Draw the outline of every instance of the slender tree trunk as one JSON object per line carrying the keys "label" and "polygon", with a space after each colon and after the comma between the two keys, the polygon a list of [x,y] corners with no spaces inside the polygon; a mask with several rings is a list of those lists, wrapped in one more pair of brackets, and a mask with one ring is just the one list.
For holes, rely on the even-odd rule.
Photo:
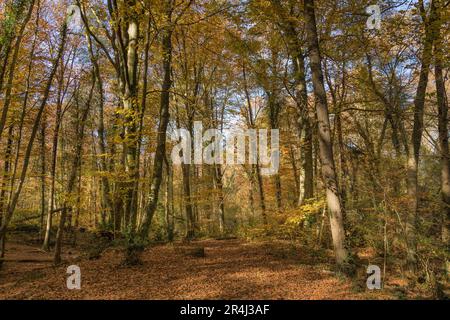
{"label": "slender tree trunk", "polygon": [[62,99],[63,83],[62,81],[64,73],[65,72],[61,71],[61,82],[59,83],[58,90],[55,124],[53,136],[52,147],[50,177],[51,179],[49,205],[47,209],[46,226],[44,240],[42,247],[43,251],[49,251],[51,234],[52,223],[53,217],[53,211],[55,208],[56,180],[57,157],[60,127],[62,122]]}
{"label": "slender tree trunk", "polygon": [[3,52],[1,52],[0,61],[1,62],[0,65],[0,93],[3,89],[3,85],[7,67],[10,53],[11,51],[12,45],[12,41],[9,43],[7,43],[6,47],[3,47]]}
{"label": "slender tree trunk", "polygon": [[[438,110],[439,120],[438,124],[439,138],[439,145],[441,153],[441,182],[442,208],[441,227],[441,236],[444,248],[448,248],[450,240],[450,157],[449,146],[448,115],[448,103],[443,72],[443,63],[444,49],[440,31],[442,23],[439,10],[436,19],[438,24],[436,31],[436,39],[434,47],[435,65],[435,80],[437,96]],[[445,269],[448,277],[450,273],[450,264],[446,258],[445,265]]]}
{"label": "slender tree trunk", "polygon": [[[256,178],[258,185],[258,190],[260,201],[259,203],[264,225],[267,225],[267,220],[265,200],[263,180],[260,167],[259,161],[259,157],[257,157],[257,163],[252,165],[252,172],[256,173]],[[255,121],[252,109],[250,95],[247,84],[246,71],[245,63],[242,69],[243,73],[244,85],[244,89],[247,102],[247,125],[251,128],[255,128]]]}
{"label": "slender tree trunk", "polygon": [[300,197],[301,190],[300,187],[300,180],[298,172],[297,161],[296,162],[295,152],[292,144],[289,144],[289,154],[290,160],[292,167],[292,173],[294,177],[295,189],[295,204],[297,204],[297,202]]}
{"label": "slender tree trunk", "polygon": [[[151,20],[150,16],[147,23],[147,28],[145,36],[144,53],[143,81],[142,90],[142,94],[141,107],[139,117],[139,122],[137,142],[137,152],[136,156],[137,160],[136,167],[136,172],[140,173],[140,152],[142,144],[142,138],[144,122],[144,117],[146,109],[147,96],[148,78],[149,60],[150,40]],[[133,226],[137,226],[138,216],[138,212],[136,209],[136,214],[132,218],[131,222]],[[135,192],[134,194],[136,197],[140,194],[138,193],[139,187],[139,179],[135,179]],[[138,208],[144,207],[142,202]],[[144,164],[144,175],[145,173],[145,163]],[[142,190],[142,194],[144,194],[144,190]],[[140,199],[143,199],[142,195]],[[145,180],[145,177],[142,179]]]}
{"label": "slender tree trunk", "polygon": [[186,218],[186,239],[193,239],[195,236],[195,221],[193,208],[192,204],[191,189],[191,181],[190,177],[191,171],[191,165],[183,163],[182,165],[183,185],[183,196],[185,208]]}
{"label": "slender tree trunk", "polygon": [[257,163],[254,167],[256,174],[258,184],[258,188],[260,201],[260,208],[264,224],[267,225],[268,221],[267,220],[266,209],[265,200],[264,187],[263,180],[259,163]]}
{"label": "slender tree trunk", "polygon": [[254,216],[255,211],[254,202],[254,181],[255,177],[254,168],[252,165],[249,170],[250,171],[249,176],[250,183],[249,190],[249,203],[251,215]]}
{"label": "slender tree trunk", "polygon": [[432,1],[429,17],[424,17],[425,32],[424,45],[423,51],[421,57],[421,66],[416,94],[414,102],[414,123],[411,138],[412,152],[408,151],[407,170],[407,187],[410,205],[408,209],[405,224],[407,251],[407,262],[408,268],[411,272],[415,272],[417,268],[417,247],[416,232],[418,221],[418,172],[423,126],[424,111],[426,90],[428,82],[429,70],[432,57],[432,50],[434,38],[434,24],[436,17],[436,9],[434,1]]}
{"label": "slender tree trunk", "polygon": [[147,239],[152,219],[158,203],[159,191],[162,179],[163,164],[165,155],[166,143],[166,133],[170,117],[169,109],[170,97],[170,89],[172,85],[171,75],[172,61],[172,37],[173,27],[171,19],[172,15],[172,0],[165,0],[167,25],[161,30],[162,36],[163,66],[164,78],[161,92],[160,105],[160,116],[158,128],[157,145],[154,162],[153,175],[151,180],[147,206],[145,214],[143,216],[142,222],[139,228],[139,234],[141,238]]}
{"label": "slender tree trunk", "polygon": [[[342,205],[344,209],[345,214],[345,210],[347,198],[347,187],[349,175],[347,164],[345,156],[345,148],[343,140],[342,123],[340,114],[337,114],[335,118],[337,139],[339,150],[339,167],[341,172],[340,177],[341,195]],[[344,224],[345,222],[345,215],[344,217]]]}
{"label": "slender tree trunk", "polygon": [[[7,189],[8,181],[12,178],[10,177],[11,165],[11,160],[13,140],[13,134],[14,126],[9,126],[7,142],[5,150],[4,169],[0,193],[0,223],[2,223],[4,218],[7,213],[6,211],[8,203],[7,198]],[[0,239],[0,258],[3,258],[5,253],[4,250],[5,242],[6,242],[4,237]]]}
{"label": "slender tree trunk", "polygon": [[107,208],[103,208],[104,212],[103,214],[107,217],[107,210],[111,213],[115,210],[112,201],[110,191],[110,184],[106,173],[109,172],[109,167],[107,164],[107,158],[106,135],[104,123],[104,98],[103,81],[101,77],[100,68],[98,62],[98,57],[94,55],[91,37],[87,33],[86,37],[88,41],[88,47],[91,61],[93,65],[96,78],[97,89],[99,97],[98,106],[98,120],[97,124],[98,128],[98,136],[100,156],[100,169],[102,172],[101,179],[102,185],[101,190],[102,200],[102,204]]}
{"label": "slender tree trunk", "polygon": [[314,197],[314,173],[313,150],[313,130],[310,122],[312,121],[308,117],[308,121],[305,121],[305,126],[304,151],[304,165],[303,167],[305,176],[304,179],[304,191],[303,200],[310,199]]}
{"label": "slender tree trunk", "polygon": [[219,164],[214,164],[213,166],[214,172],[215,186],[217,190],[218,194],[218,199],[219,205],[218,203],[219,221],[219,230],[221,234],[224,234],[225,230],[225,209],[223,189],[223,177],[222,166]]}
{"label": "slender tree trunk", "polygon": [[[75,188],[77,183],[77,178],[81,164],[82,149],[83,145],[85,126],[90,109],[96,80],[96,77],[94,71],[92,71],[92,84],[86,104],[86,105],[82,111],[81,120],[78,115],[77,131],[75,152],[71,170],[67,184],[67,194],[71,195]],[[68,210],[73,211],[72,206],[69,207],[69,201],[65,200],[62,209],[55,243],[54,264],[57,265],[61,263],[61,255],[63,234]]]}
{"label": "slender tree trunk", "polygon": [[314,90],[318,125],[320,156],[322,168],[322,173],[325,184],[328,209],[329,209],[331,230],[337,266],[343,266],[347,261],[348,255],[345,246],[345,233],[343,223],[343,210],[338,185],[332,146],[326,93],[321,65],[321,59],[316,24],[314,0],[305,0],[304,5],[305,19],[311,71]]}
{"label": "slender tree trunk", "polygon": [[126,141],[125,145],[126,157],[126,169],[128,173],[130,181],[127,185],[127,194],[125,206],[126,214],[125,213],[127,227],[131,230],[135,230],[135,226],[131,224],[135,219],[137,212],[137,186],[135,182],[139,179],[139,173],[137,170],[137,161],[139,160],[137,146],[138,146],[137,137],[138,104],[137,75],[137,65],[138,61],[137,52],[137,45],[139,34],[137,20],[132,20],[128,27],[128,32],[129,40],[127,56],[128,60],[127,71],[130,83],[123,100],[124,108],[126,112],[125,137]]}
{"label": "slender tree trunk", "polygon": [[166,156],[165,160],[166,166],[166,180],[165,201],[164,205],[165,209],[165,220],[167,231],[167,237],[169,242],[172,242],[174,239],[174,213],[173,208],[174,210],[173,203],[173,170],[171,162],[168,161]]}
{"label": "slender tree trunk", "polygon": [[43,236],[43,231],[44,219],[46,207],[46,187],[45,181],[46,175],[46,150],[45,146],[46,130],[46,116],[44,115],[41,127],[41,143],[40,148],[41,156],[40,154],[41,162],[41,203],[40,226],[40,240]]}

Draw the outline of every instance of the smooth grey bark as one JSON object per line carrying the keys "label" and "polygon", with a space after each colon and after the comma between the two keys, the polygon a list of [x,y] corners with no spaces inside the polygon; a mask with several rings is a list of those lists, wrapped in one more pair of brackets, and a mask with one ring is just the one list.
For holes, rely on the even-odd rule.
{"label": "smooth grey bark", "polygon": [[[137,139],[138,144],[136,152],[137,152],[136,157],[138,160],[136,163],[136,171],[140,173],[140,152],[142,144],[142,139],[144,123],[144,117],[146,109],[147,103],[148,72],[149,68],[149,57],[150,43],[151,19],[150,15],[147,24],[147,28],[145,36],[144,49],[144,57],[143,76],[142,95],[139,118],[138,136]],[[135,179],[135,192],[134,194],[137,198],[139,195],[139,179]],[[138,213],[136,210],[136,214],[132,217],[132,222],[131,222],[133,226],[137,225],[138,217]],[[142,200],[139,207],[145,207],[145,198],[142,193],[140,196]],[[144,160],[144,175],[141,179],[145,180],[145,157]]]}
{"label": "smooth grey bark", "polygon": [[[128,40],[126,46],[126,63],[124,62],[124,68],[123,72],[125,76],[122,92],[122,99],[124,107],[126,113],[125,118],[125,133],[126,169],[129,176],[130,182],[127,186],[127,196],[125,204],[125,222],[127,227],[134,232],[137,212],[137,186],[136,182],[139,178],[139,173],[137,170],[137,161],[139,161],[137,146],[138,146],[137,135],[138,111],[138,86],[137,79],[139,28],[139,24],[137,20],[137,11],[130,15],[127,30]],[[127,4],[130,6],[129,10],[133,10],[136,5],[136,1],[132,1]]]}
{"label": "smooth grey bark", "polygon": [[345,245],[345,232],[343,222],[343,210],[337,180],[330,130],[327,100],[322,69],[315,14],[315,9],[314,0],[304,0],[305,25],[309,50],[310,65],[312,76],[312,81],[314,90],[316,107],[316,112],[318,123],[318,129],[320,156],[323,179],[325,184],[328,209],[335,256],[337,265],[341,267],[347,262],[348,254]]}

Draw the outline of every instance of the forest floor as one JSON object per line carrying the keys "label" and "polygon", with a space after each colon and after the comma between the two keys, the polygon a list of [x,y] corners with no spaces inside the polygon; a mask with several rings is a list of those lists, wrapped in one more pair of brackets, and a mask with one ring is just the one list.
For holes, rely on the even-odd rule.
{"label": "forest floor", "polygon": [[[142,265],[130,266],[122,266],[123,250],[116,247],[107,248],[97,259],[89,259],[83,255],[80,248],[64,247],[64,265],[54,267],[51,262],[52,255],[38,249],[38,245],[31,245],[23,242],[11,240],[7,245],[6,260],[0,270],[0,299],[394,299],[399,297],[391,290],[367,290],[364,277],[357,281],[348,279],[338,275],[332,271],[332,257],[329,252],[319,254],[284,241],[268,242],[249,242],[234,239],[230,240],[204,240],[192,242],[191,246],[204,247],[205,257],[188,256],[176,248],[182,244],[164,244],[149,246],[142,254]],[[66,286],[66,267],[76,263],[81,269],[81,290],[68,290]]]}

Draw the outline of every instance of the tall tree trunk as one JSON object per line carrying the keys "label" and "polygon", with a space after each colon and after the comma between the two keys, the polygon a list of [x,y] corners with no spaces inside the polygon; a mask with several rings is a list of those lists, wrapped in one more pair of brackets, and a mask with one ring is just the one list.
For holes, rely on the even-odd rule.
{"label": "tall tree trunk", "polygon": [[217,190],[218,194],[218,199],[219,205],[218,203],[219,213],[219,230],[221,234],[224,234],[225,230],[225,207],[223,189],[223,177],[222,166],[219,164],[214,164],[214,172],[215,186]]}
{"label": "tall tree trunk", "polygon": [[407,187],[410,207],[408,209],[405,224],[407,251],[407,264],[410,271],[415,272],[417,268],[417,249],[416,232],[418,220],[418,172],[423,126],[424,111],[426,90],[428,82],[429,70],[432,57],[432,50],[434,38],[434,25],[436,18],[436,7],[434,1],[431,2],[431,10],[428,18],[425,12],[421,11],[425,29],[424,45],[421,57],[421,66],[416,94],[414,102],[414,123],[411,138],[412,151],[408,151],[407,170]]}
{"label": "tall tree trunk", "polygon": [[[137,161],[139,160],[137,146],[138,146],[137,135],[138,107],[138,91],[137,76],[138,54],[137,50],[139,35],[139,27],[136,15],[138,14],[135,11],[128,25],[128,37],[127,62],[125,71],[127,75],[127,82],[125,92],[123,99],[124,108],[126,112],[125,122],[126,169],[128,173],[130,181],[127,185],[127,194],[125,208],[126,226],[134,232],[135,226],[132,222],[136,222],[137,206],[137,189],[138,185],[135,183],[139,177],[139,173],[137,170]],[[132,1],[133,7],[136,3]]]}
{"label": "tall tree trunk", "polygon": [[195,226],[196,222],[195,220],[192,202],[191,191],[191,181],[190,177],[191,173],[191,164],[183,163],[182,165],[183,187],[183,196],[185,208],[186,218],[186,239],[193,239],[195,236]]}
{"label": "tall tree trunk", "polygon": [[259,160],[258,163],[254,165],[254,171],[255,169],[257,179],[259,196],[260,200],[260,208],[264,224],[267,225],[268,221],[267,220],[266,208],[265,199],[264,187],[263,180],[260,167],[259,164]]}
{"label": "tall tree trunk", "polygon": [[[11,125],[8,130],[8,135],[6,147],[5,149],[4,168],[0,193],[0,223],[1,225],[7,213],[6,210],[8,205],[7,196],[7,189],[8,181],[12,178],[10,177],[11,165],[11,159],[13,144],[13,134],[14,126]],[[3,258],[5,253],[5,237],[0,238],[0,258]]]}
{"label": "tall tree trunk", "polygon": [[304,163],[303,167],[304,171],[304,189],[303,200],[310,199],[314,197],[314,173],[313,150],[313,129],[311,124],[311,120],[308,116],[308,119],[305,123],[305,129],[304,146],[303,151],[304,149]]}
{"label": "tall tree trunk", "polygon": [[[144,121],[144,117],[146,109],[147,96],[148,78],[149,61],[150,39],[150,34],[152,22],[150,15],[147,24],[147,28],[145,36],[144,53],[143,81],[142,90],[142,95],[141,106],[139,116],[139,123],[137,141],[137,152],[136,156],[137,160],[136,167],[136,172],[139,173],[140,171],[140,152],[142,144],[142,140]],[[136,210],[136,214],[132,218],[131,222],[133,226],[136,226],[138,220],[138,213]],[[138,196],[139,184],[139,179],[135,179],[135,196]],[[140,206],[140,208],[144,207],[142,200]],[[144,164],[144,176],[145,174],[145,163]],[[144,181],[146,177],[142,177]],[[142,189],[142,194],[145,192]],[[143,161],[145,162],[145,156]],[[141,200],[143,198],[141,194]]]}
{"label": "tall tree trunk", "polygon": [[[437,96],[438,110],[439,120],[438,124],[439,138],[439,145],[441,153],[441,180],[442,210],[441,227],[441,235],[444,248],[448,248],[450,239],[450,157],[449,146],[448,115],[448,103],[443,72],[443,63],[444,49],[441,34],[442,19],[438,7],[437,11],[436,24],[436,40],[434,46],[435,68],[435,80]],[[450,275],[450,264],[446,258],[445,265],[447,276]]]}
{"label": "tall tree trunk", "polygon": [[50,189],[49,204],[47,209],[46,226],[43,244],[41,248],[45,251],[49,250],[51,234],[52,223],[53,217],[53,211],[55,208],[56,184],[56,177],[57,159],[59,136],[60,129],[62,121],[62,106],[63,102],[62,100],[63,82],[64,72],[61,68],[61,75],[60,82],[58,86],[55,125],[53,135],[52,147],[51,162],[50,176],[51,180],[50,185]]}
{"label": "tall tree trunk", "polygon": [[292,167],[292,173],[294,177],[295,189],[295,194],[294,192],[295,198],[295,204],[297,204],[298,200],[300,197],[301,190],[300,185],[300,179],[299,177],[297,163],[294,149],[292,143],[290,143],[289,146],[289,154],[290,160]]}
{"label": "tall tree trunk", "polygon": [[248,170],[247,172],[249,177],[250,182],[249,191],[249,200],[250,212],[253,217],[255,212],[254,201],[254,186],[255,174],[253,166],[251,166]]}
{"label": "tall tree trunk", "polygon": [[41,171],[41,202],[40,225],[40,231],[39,236],[42,241],[43,231],[44,219],[46,207],[46,186],[45,182],[46,174],[46,149],[45,145],[46,133],[46,118],[45,114],[42,121],[41,130],[41,142],[40,149]]}
{"label": "tall tree trunk", "polygon": [[107,158],[106,135],[104,121],[104,98],[103,81],[101,77],[100,68],[98,62],[98,57],[94,55],[91,37],[87,33],[86,37],[88,41],[88,47],[91,61],[94,68],[94,71],[96,78],[97,89],[99,97],[98,106],[98,120],[97,124],[98,130],[98,138],[100,153],[100,169],[102,172],[101,179],[102,185],[101,190],[102,200],[101,202],[104,210],[103,215],[107,217],[107,210],[111,214],[114,210],[113,202],[112,201],[110,191],[110,185],[109,180],[105,173],[109,171],[109,167],[107,163]]}
{"label": "tall tree trunk", "polygon": [[[264,224],[267,225],[267,220],[265,200],[264,188],[259,161],[259,157],[257,155],[256,161],[257,163],[252,165],[252,173],[256,173],[256,178],[258,185],[258,192],[260,200],[259,205],[260,203],[260,209]],[[246,98],[247,104],[247,124],[249,128],[255,128],[255,121],[252,109],[250,95],[247,84],[246,71],[246,67],[244,63],[243,65],[242,71],[244,82],[244,90]]]}
{"label": "tall tree trunk", "polygon": [[173,194],[173,170],[171,162],[168,161],[166,156],[165,160],[166,168],[166,180],[165,201],[164,205],[165,209],[165,220],[167,231],[167,238],[170,243],[174,240],[174,210],[173,201],[174,203]]}
{"label": "tall tree trunk", "polygon": [[[75,151],[70,174],[67,184],[67,195],[70,196],[76,187],[77,182],[77,178],[81,164],[82,150],[86,122],[90,110],[96,79],[95,72],[92,70],[92,84],[86,104],[82,111],[81,118],[77,115],[77,130]],[[55,266],[61,263],[61,255],[63,234],[68,210],[73,211],[73,206],[69,207],[70,203],[66,199],[63,204],[55,242],[54,262]]]}
{"label": "tall tree trunk", "polygon": [[343,223],[343,212],[337,180],[330,130],[327,100],[321,64],[321,60],[315,16],[314,0],[304,0],[304,10],[311,71],[314,90],[318,125],[320,156],[322,169],[322,173],[325,184],[328,209],[329,209],[330,223],[337,266],[343,266],[347,261],[348,255],[345,246],[345,233]]}
{"label": "tall tree trunk", "polygon": [[162,86],[160,101],[160,115],[157,138],[157,145],[154,162],[153,175],[151,180],[147,206],[139,229],[139,236],[144,239],[147,239],[152,219],[156,209],[158,201],[160,187],[162,178],[163,164],[165,155],[166,143],[166,133],[170,117],[169,109],[170,97],[170,89],[172,85],[171,75],[172,61],[172,36],[173,28],[172,17],[173,5],[172,0],[165,0],[166,20],[167,25],[161,30],[162,36],[163,70],[164,74],[164,78]]}

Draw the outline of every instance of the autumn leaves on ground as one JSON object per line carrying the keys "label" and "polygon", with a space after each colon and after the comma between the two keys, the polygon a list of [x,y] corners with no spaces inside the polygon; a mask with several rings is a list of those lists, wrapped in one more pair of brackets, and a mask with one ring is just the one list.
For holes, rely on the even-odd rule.
{"label": "autumn leaves on ground", "polygon": [[[270,242],[247,242],[235,239],[228,240],[211,240],[195,241],[188,245],[179,243],[155,245],[146,249],[142,256],[142,264],[135,266],[122,266],[123,255],[121,249],[112,247],[105,249],[100,256],[90,257],[78,247],[69,249],[63,257],[64,263],[58,267],[53,267],[51,260],[52,256],[40,250],[35,246],[22,242],[10,242],[7,248],[8,260],[0,271],[0,299],[366,299],[395,298],[391,291],[379,292],[369,292],[365,287],[365,279],[361,278],[358,283],[336,275],[332,270],[332,258],[328,257],[326,252],[318,253],[282,241]],[[81,290],[68,290],[66,286],[66,267],[71,264],[77,264],[81,269],[82,281]],[[189,249],[204,248],[204,256],[191,254]]]}

